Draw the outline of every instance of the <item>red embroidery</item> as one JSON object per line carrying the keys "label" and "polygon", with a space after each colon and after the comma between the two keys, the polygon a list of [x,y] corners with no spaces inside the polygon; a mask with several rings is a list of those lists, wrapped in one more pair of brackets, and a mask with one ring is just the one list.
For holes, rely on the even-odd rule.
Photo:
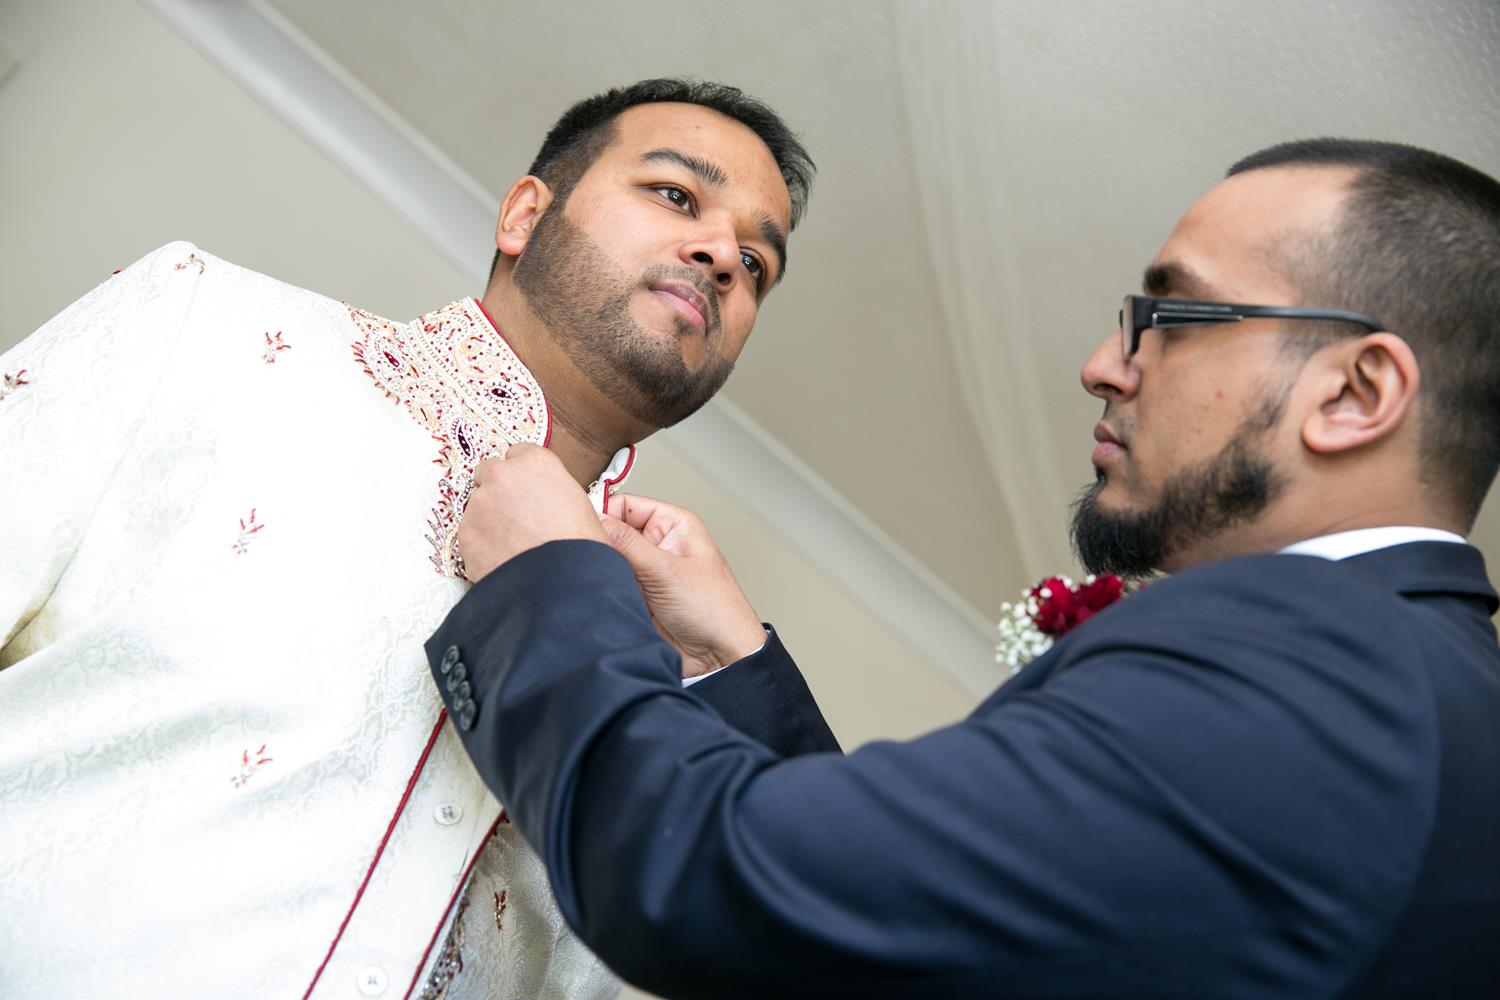
{"label": "red embroidery", "polygon": [[198,257],[196,253],[191,253],[185,262],[179,262],[174,267],[175,270],[183,270],[193,265],[197,266],[199,275],[204,274],[205,265],[204,261]]}
{"label": "red embroidery", "polygon": [[252,776],[263,766],[273,761],[271,757],[265,755],[267,746],[263,744],[253,753],[247,749],[243,752],[239,772],[231,778],[232,785],[237,788],[245,785]]}
{"label": "red embroidery", "polygon": [[30,380],[26,378],[27,370],[22,368],[14,374],[6,373],[0,379],[0,400],[4,399],[17,389],[30,384]]}
{"label": "red embroidery", "polygon": [[495,907],[494,914],[497,931],[503,932],[503,917],[508,905],[508,890],[503,889],[499,892],[494,894],[494,903]]}
{"label": "red embroidery", "polygon": [[248,517],[240,519],[240,533],[232,548],[236,555],[243,555],[248,549],[250,543],[259,532],[265,527],[265,523],[256,523],[256,509],[253,507]]}
{"label": "red embroidery", "polygon": [[291,345],[283,343],[281,331],[277,331],[274,336],[269,332],[265,332],[266,348],[262,356],[265,364],[274,364],[276,360],[276,354],[281,351],[291,349]]}
{"label": "red embroidery", "polygon": [[439,574],[461,577],[455,547],[458,521],[468,497],[474,469],[485,458],[503,455],[510,443],[524,442],[546,445],[551,421],[540,385],[475,303],[463,300],[402,326],[350,306],[350,314],[362,337],[352,345],[353,356],[386,396],[398,402],[439,444],[436,463],[444,470],[438,484],[438,497],[428,521],[426,538],[433,544],[432,563]]}

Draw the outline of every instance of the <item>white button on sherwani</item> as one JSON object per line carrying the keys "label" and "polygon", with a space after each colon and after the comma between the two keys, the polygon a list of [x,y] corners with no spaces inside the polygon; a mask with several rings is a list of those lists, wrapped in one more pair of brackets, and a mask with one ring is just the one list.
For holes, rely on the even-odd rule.
{"label": "white button on sherwani", "polygon": [[[107,280],[0,359],[0,970],[0,997],[589,997],[614,995],[619,985],[561,923],[543,869],[465,758],[426,665],[422,644],[468,586],[454,573],[453,535],[474,464],[513,441],[546,442],[551,420],[540,388],[473,299],[406,323],[393,323],[173,243]],[[627,448],[590,492],[603,504],[634,456]]]}

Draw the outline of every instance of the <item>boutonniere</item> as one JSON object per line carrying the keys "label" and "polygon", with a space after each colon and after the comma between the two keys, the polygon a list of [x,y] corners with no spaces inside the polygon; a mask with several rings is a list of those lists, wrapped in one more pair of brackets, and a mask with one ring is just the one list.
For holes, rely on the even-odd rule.
{"label": "boutonniere", "polygon": [[1056,640],[1104,608],[1114,603],[1132,591],[1119,577],[1112,574],[1087,576],[1081,584],[1063,576],[1049,577],[1023,592],[1021,602],[1002,604],[998,629],[1000,638],[996,648],[996,661],[1009,669],[1012,676],[1032,660],[1049,649]]}

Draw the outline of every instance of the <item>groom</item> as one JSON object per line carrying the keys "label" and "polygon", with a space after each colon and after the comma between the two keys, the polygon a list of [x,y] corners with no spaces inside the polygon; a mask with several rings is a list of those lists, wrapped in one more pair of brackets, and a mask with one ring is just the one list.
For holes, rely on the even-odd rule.
{"label": "groom", "polygon": [[450,663],[442,700],[424,668],[421,643],[465,590],[453,538],[477,462],[520,442],[549,447],[584,510],[605,509],[633,461],[635,442],[700,407],[728,377],[765,298],[785,271],[786,241],[804,206],[813,167],[799,141],[769,108],[727,85],[651,79],[581,101],[563,115],[500,207],[493,274],[481,300],[466,298],[409,322],[394,322],[238,267],[182,242],[163,247],[102,284],[0,360],[0,780],[0,997],[267,996],[610,997],[618,983],[562,926],[540,865],[463,755],[454,731],[476,723],[463,666]]}
{"label": "groom", "polygon": [[[676,687],[680,670],[746,658],[705,678],[696,692],[732,685],[761,706],[805,704],[785,650],[759,630],[701,523],[673,506],[628,497],[604,530],[545,452],[524,448],[481,468],[460,541],[475,586],[427,645],[435,677],[462,656],[478,715],[464,745],[547,865],[564,917],[624,977],[667,997],[1313,996],[1500,997],[1500,649],[1490,617],[1498,607],[1479,552],[1463,542],[1500,464],[1500,183],[1445,156],[1396,144],[1328,139],[1285,144],[1244,159],[1182,217],[1081,377],[1104,407],[1092,456],[1098,479],[1078,505],[1074,540],[1090,569],[1173,574],[1076,628],[961,722],[909,743],[874,743],[851,754],[790,754],[738,734]],[[655,633],[652,616],[691,656],[686,664]],[[547,509],[546,518],[516,518],[520,503]]]}

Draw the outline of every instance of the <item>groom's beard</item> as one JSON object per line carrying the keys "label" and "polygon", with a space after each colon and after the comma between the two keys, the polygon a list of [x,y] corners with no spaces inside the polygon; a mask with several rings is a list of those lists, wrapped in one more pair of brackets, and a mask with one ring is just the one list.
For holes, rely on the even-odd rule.
{"label": "groom's beard", "polygon": [[1126,579],[1146,577],[1187,548],[1256,518],[1285,488],[1285,477],[1275,471],[1261,442],[1279,420],[1287,398],[1283,392],[1278,399],[1267,400],[1238,427],[1230,444],[1215,457],[1180,471],[1166,481],[1157,504],[1143,511],[1108,512],[1099,508],[1097,500],[1106,482],[1102,474],[1082,492],[1073,505],[1071,531],[1073,549],[1089,573],[1112,573]]}
{"label": "groom's beard", "polygon": [[[514,283],[578,371],[628,414],[654,427],[668,427],[689,416],[709,400],[725,382],[735,366],[713,349],[696,372],[689,371],[675,340],[642,328],[630,314],[631,293],[655,280],[682,281],[696,286],[709,306],[706,336],[710,345],[722,345],[723,337],[716,293],[693,268],[648,267],[636,281],[609,261],[598,244],[563,216],[563,203],[555,203],[540,218],[513,272]],[[690,331],[686,321],[679,321],[679,334]]]}

